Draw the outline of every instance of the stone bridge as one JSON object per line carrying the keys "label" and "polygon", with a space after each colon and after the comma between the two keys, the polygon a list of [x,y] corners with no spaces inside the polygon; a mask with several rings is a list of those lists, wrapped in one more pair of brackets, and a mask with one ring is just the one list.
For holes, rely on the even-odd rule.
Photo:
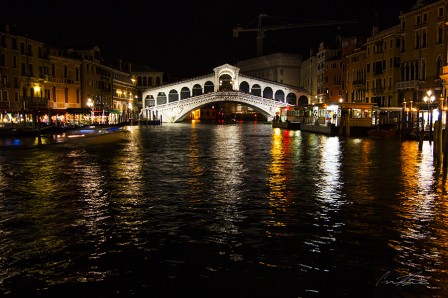
{"label": "stone bridge", "polygon": [[284,107],[289,105],[306,104],[310,102],[309,94],[306,90],[276,82],[248,76],[239,73],[239,68],[226,64],[214,69],[214,73],[207,75],[186,80],[149,89],[143,92],[143,106],[140,117],[151,119],[158,119],[162,118],[163,121],[176,122],[184,120],[191,112],[216,102],[233,102],[242,104],[248,106],[261,113],[269,119],[274,117],[279,108]]}

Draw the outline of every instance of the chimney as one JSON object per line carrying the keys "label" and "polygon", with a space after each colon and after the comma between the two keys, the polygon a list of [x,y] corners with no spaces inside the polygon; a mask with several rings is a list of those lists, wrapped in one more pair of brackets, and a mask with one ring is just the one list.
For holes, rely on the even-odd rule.
{"label": "chimney", "polygon": [[380,14],[376,13],[374,15],[374,26],[373,24],[371,35],[374,36],[379,32],[379,30],[378,21],[379,15]]}

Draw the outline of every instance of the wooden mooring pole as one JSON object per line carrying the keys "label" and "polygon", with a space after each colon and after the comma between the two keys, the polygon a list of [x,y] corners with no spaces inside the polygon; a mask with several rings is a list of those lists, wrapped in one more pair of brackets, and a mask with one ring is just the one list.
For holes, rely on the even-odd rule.
{"label": "wooden mooring pole", "polygon": [[[421,119],[421,129],[418,133],[419,133],[419,150],[422,150],[424,137],[424,123],[423,110],[422,112],[422,116],[419,120]],[[419,122],[420,122],[420,121],[416,121]]]}
{"label": "wooden mooring pole", "polygon": [[[448,132],[447,123],[445,124],[445,129],[443,139],[442,152],[443,150],[443,161],[442,166],[444,171],[446,171],[448,167]],[[445,113],[446,113],[446,123],[447,121],[448,123],[448,108]]]}

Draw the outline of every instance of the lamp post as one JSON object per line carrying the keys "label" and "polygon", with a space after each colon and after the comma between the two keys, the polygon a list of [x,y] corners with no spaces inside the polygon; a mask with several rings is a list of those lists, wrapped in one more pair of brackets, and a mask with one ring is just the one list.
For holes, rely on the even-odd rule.
{"label": "lamp post", "polygon": [[130,125],[132,125],[133,117],[132,111],[133,107],[131,102],[129,102],[128,105],[128,120],[130,123]]}
{"label": "lamp post", "polygon": [[[430,122],[430,112],[429,107],[430,103],[434,102],[435,98],[434,94],[433,96],[431,90],[429,90],[428,89],[427,94],[423,99],[427,104],[428,111],[427,122],[428,120],[429,130],[429,141],[431,141],[432,127],[432,122]],[[432,116],[431,119],[432,121]]]}
{"label": "lamp post", "polygon": [[[36,100],[36,122],[38,138],[38,145],[41,145],[42,143],[41,138],[40,125],[39,110],[38,108],[39,102],[40,101]],[[34,86],[34,89],[35,93],[40,93],[40,100],[42,103],[42,90],[40,86]]]}
{"label": "lamp post", "polygon": [[401,129],[403,140],[406,136],[407,128],[407,117],[406,106],[406,102],[404,98],[402,103],[403,105],[403,110],[401,118]]}
{"label": "lamp post", "polygon": [[91,98],[88,98],[87,102],[87,106],[91,109],[91,113],[90,120],[91,124],[93,124],[93,106],[94,104]]}

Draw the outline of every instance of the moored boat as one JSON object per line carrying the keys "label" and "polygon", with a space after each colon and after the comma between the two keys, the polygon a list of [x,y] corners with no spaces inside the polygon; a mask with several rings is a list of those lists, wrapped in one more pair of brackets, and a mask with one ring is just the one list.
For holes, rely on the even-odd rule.
{"label": "moored boat", "polygon": [[118,127],[102,128],[89,127],[70,131],[66,134],[63,142],[68,144],[85,145],[95,145],[113,143],[123,142],[128,140],[128,135],[129,131]]}
{"label": "moored boat", "polygon": [[275,121],[272,123],[273,128],[289,129],[294,130],[299,130],[300,128],[301,123],[299,122],[293,122],[287,121],[283,122]]}
{"label": "moored boat", "polygon": [[374,130],[370,130],[366,133],[368,133],[368,137],[373,138],[394,138],[396,135],[396,130],[394,129],[372,129]]}

